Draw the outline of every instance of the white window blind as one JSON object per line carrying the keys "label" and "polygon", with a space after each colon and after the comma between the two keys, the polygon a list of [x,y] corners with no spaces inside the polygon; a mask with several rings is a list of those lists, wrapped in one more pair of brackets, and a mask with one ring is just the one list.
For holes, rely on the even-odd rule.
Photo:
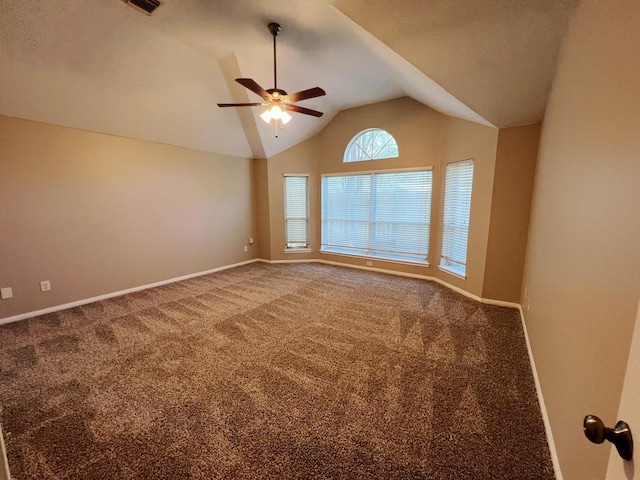
{"label": "white window blind", "polygon": [[285,225],[285,248],[289,250],[309,248],[308,210],[308,176],[304,176],[284,175],[284,182]]}
{"label": "white window blind", "polygon": [[432,190],[432,171],[428,170],[399,172],[362,174],[335,176],[323,176],[322,181],[322,233],[321,250],[325,252],[347,254],[427,264],[429,240]]}
{"label": "white window blind", "polygon": [[447,165],[445,177],[445,185],[442,248],[440,267],[455,274],[465,277],[466,273],[467,249],[474,165],[473,160],[466,160],[459,162],[451,163]]}

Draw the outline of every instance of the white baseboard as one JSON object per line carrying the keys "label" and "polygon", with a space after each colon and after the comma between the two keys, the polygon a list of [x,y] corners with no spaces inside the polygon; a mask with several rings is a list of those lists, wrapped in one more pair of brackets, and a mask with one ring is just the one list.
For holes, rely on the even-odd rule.
{"label": "white baseboard", "polygon": [[0,480],[10,480],[11,478],[9,468],[3,436],[1,426],[0,429]]}
{"label": "white baseboard", "polygon": [[275,264],[296,263],[306,263],[317,262],[317,260],[309,259],[301,259],[279,260],[275,260],[257,259],[257,261],[270,264]]}
{"label": "white baseboard", "polygon": [[223,266],[208,270],[182,276],[145,285],[134,287],[127,289],[76,301],[43,309],[0,319],[0,325],[10,323],[37,316],[51,313],[115,297],[169,284],[224,270],[256,262],[259,259],[252,259],[250,260]]}
{"label": "white baseboard", "polygon": [[275,260],[257,259],[261,262],[274,264],[293,263],[317,263],[340,266],[344,267],[377,272],[395,275],[405,277],[422,279],[436,282],[469,298],[484,303],[506,306],[510,306],[514,308],[518,308],[518,304],[495,300],[483,299],[456,286],[450,284],[436,277],[392,270],[374,267],[357,265],[321,259],[285,260]]}
{"label": "white baseboard", "polygon": [[530,342],[523,311],[521,306],[518,306],[524,335],[535,385],[542,417],[545,429],[556,480],[563,480],[556,448],[546,407],[541,387]]}
{"label": "white baseboard", "polygon": [[521,306],[519,303],[491,299],[485,298],[483,298],[479,300],[483,303],[491,305],[513,308],[520,310]]}

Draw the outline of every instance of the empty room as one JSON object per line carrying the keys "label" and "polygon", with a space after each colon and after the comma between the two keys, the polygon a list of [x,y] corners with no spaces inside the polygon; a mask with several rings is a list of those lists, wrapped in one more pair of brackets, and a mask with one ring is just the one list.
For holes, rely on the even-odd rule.
{"label": "empty room", "polygon": [[401,1],[311,0],[97,0],[54,2],[1,0],[0,13],[0,479],[486,479],[627,480],[640,478],[633,439],[640,426],[640,7],[638,0]]}

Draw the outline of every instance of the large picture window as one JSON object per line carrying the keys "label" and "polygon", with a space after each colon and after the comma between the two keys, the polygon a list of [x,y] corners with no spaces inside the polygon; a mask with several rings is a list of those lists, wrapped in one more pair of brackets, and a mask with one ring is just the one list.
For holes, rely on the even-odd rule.
{"label": "large picture window", "polygon": [[294,251],[307,250],[309,247],[309,231],[308,224],[309,220],[308,207],[308,176],[304,175],[284,175],[284,182],[285,225],[285,251]]}
{"label": "large picture window", "polygon": [[427,170],[327,176],[322,177],[322,188],[321,251],[326,252],[361,256],[426,264],[428,259],[432,191],[432,170]]}
{"label": "large picture window", "polygon": [[461,276],[466,277],[467,250],[474,165],[472,159],[448,164],[446,169],[444,203],[442,246],[440,268],[451,273]]}

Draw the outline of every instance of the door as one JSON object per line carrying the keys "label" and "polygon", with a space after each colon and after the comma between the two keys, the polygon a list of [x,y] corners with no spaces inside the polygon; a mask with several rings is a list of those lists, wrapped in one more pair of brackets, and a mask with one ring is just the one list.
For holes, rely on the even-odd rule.
{"label": "door", "polygon": [[640,303],[639,303],[626,373],[618,416],[614,423],[622,419],[629,424],[634,439],[635,447],[632,461],[623,461],[617,453],[616,449],[612,446],[607,473],[607,480],[623,480],[640,479],[640,359]]}

